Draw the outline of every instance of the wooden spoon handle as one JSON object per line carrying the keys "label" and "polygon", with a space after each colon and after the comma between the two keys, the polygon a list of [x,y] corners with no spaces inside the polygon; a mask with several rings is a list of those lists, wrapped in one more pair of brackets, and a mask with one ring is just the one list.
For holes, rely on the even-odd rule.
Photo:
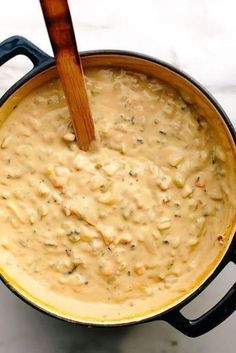
{"label": "wooden spoon handle", "polygon": [[67,0],[40,0],[41,5],[55,57],[58,71],[69,107],[75,132],[77,141],[81,150],[88,150],[91,141],[95,139],[94,126],[90,111],[81,62],[78,52],[70,13]]}

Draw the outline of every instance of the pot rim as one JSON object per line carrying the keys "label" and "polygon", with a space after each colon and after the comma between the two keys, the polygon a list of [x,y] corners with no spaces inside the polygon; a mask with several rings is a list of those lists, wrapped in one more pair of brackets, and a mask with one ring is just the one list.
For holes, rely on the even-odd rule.
{"label": "pot rim", "polygon": [[[183,299],[157,314],[154,313],[142,318],[131,319],[130,321],[110,323],[111,322],[90,322],[73,319],[51,311],[33,301],[22,294],[9,282],[5,278],[1,272],[0,274],[0,278],[5,285],[19,298],[27,304],[41,312],[46,314],[51,317],[73,324],[78,324],[90,327],[104,327],[108,328],[129,326],[157,320],[164,320],[171,313],[177,312],[180,310],[204,290],[216,277],[230,261],[233,261],[235,255],[236,243],[236,232],[233,236],[225,253],[217,265],[201,284],[195,289],[184,297]],[[104,55],[108,56],[113,55],[132,57],[145,60],[164,67],[177,74],[188,81],[198,89],[213,105],[225,123],[234,142],[236,146],[236,131],[228,116],[216,99],[212,96],[210,92],[188,74],[172,65],[166,62],[151,56],[132,51],[122,50],[113,50],[106,49],[102,50],[91,50],[80,52],[81,57],[101,56]],[[0,108],[21,86],[37,76],[39,74],[55,66],[55,59],[45,53],[45,60],[38,66],[36,65],[32,70],[10,87],[0,99]]]}

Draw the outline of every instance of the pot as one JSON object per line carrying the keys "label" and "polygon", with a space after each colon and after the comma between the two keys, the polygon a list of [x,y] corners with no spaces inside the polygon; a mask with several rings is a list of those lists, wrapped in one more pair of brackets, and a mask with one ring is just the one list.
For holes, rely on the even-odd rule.
{"label": "pot", "polygon": [[[236,282],[233,286],[217,304],[204,314],[198,318],[191,320],[187,319],[180,311],[183,307],[203,291],[230,261],[236,263],[236,234],[234,234],[235,226],[235,222],[229,228],[229,239],[228,243],[212,267],[203,278],[201,283],[184,297],[179,300],[163,311],[157,313],[153,313],[147,317],[141,317],[117,324],[109,323],[84,322],[79,320],[73,320],[47,307],[26,293],[4,274],[0,271],[0,276],[5,285],[20,298],[35,308],[51,316],[70,322],[92,326],[101,326],[110,327],[137,324],[159,320],[164,320],[186,335],[192,337],[202,335],[218,325],[236,310]],[[220,125],[229,141],[236,158],[236,133],[228,117],[216,101],[200,84],[184,73],[170,65],[156,59],[139,54],[125,51],[115,51],[96,51],[84,52],[82,55],[82,62],[84,67],[100,66],[118,66],[129,70],[133,70],[147,74],[156,77],[185,92],[191,98],[192,102],[198,105],[203,111],[207,112],[208,117],[214,119],[215,123]],[[0,123],[4,120],[14,108],[17,103],[33,89],[52,78],[57,77],[57,73],[54,59],[45,53],[29,41],[22,37],[14,36],[0,43],[0,65],[19,54],[24,55],[30,59],[33,65],[33,69],[11,87],[3,96],[0,100]]]}

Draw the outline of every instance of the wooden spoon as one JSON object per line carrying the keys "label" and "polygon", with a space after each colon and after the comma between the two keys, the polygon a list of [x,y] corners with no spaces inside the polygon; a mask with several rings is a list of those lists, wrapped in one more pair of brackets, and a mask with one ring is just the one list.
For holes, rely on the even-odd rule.
{"label": "wooden spoon", "polygon": [[45,21],[54,53],[56,61],[57,68],[63,87],[68,104],[78,145],[80,149],[87,151],[92,140],[95,140],[94,126],[89,106],[88,98],[86,90],[81,61],[77,48],[72,22],[67,0],[40,0],[41,5]]}

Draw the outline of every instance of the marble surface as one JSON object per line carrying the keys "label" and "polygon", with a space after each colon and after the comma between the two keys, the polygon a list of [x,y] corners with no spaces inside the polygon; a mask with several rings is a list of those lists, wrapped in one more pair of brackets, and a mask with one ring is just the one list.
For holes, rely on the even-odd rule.
{"label": "marble surface", "polygon": [[[190,74],[208,88],[223,106],[232,121],[236,126],[236,39],[235,2],[231,0],[180,0],[176,1],[166,0],[121,0],[117,1],[101,0],[71,0],[70,3],[80,50],[109,48],[132,50],[152,55],[171,63]],[[75,353],[79,352],[88,353],[147,353],[210,353],[235,352],[236,340],[235,332],[236,318],[235,314],[214,330],[200,338],[192,339],[186,337],[165,323],[157,322],[129,328],[113,329],[88,329],[84,327],[74,326],[55,320],[35,311],[15,297],[10,291],[0,284],[0,353],[40,353]],[[40,9],[38,0],[9,0],[1,2],[0,21],[0,41],[14,34],[25,36],[45,51],[51,53],[50,46]],[[231,264],[225,270],[200,296],[183,311],[191,318],[196,317],[212,306],[222,296],[235,280],[235,267]],[[23,57],[17,57],[0,68],[0,95],[30,68],[29,61]]]}

